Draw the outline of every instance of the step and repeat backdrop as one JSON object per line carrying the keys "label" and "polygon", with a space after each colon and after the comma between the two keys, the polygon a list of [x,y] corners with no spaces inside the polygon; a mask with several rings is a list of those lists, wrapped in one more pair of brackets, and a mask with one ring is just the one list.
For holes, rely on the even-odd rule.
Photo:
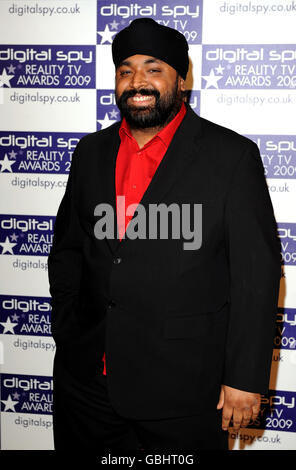
{"label": "step and repeat backdrop", "polygon": [[[238,132],[254,140],[260,149],[281,240],[283,266],[269,392],[261,397],[262,404],[259,418],[239,434],[229,431],[230,449],[275,450],[296,449],[296,121],[296,2],[283,0],[226,1],[214,0],[129,1],[125,0],[63,0],[15,1],[0,0],[1,29],[0,64],[0,181],[1,185],[0,210],[0,352],[1,448],[5,450],[36,449],[53,449],[52,418],[52,370],[55,347],[50,328],[51,311],[47,267],[47,257],[51,248],[55,216],[66,186],[73,150],[82,135],[108,127],[120,118],[114,95],[114,69],[111,53],[111,44],[115,34],[137,17],[150,17],[183,33],[189,43],[190,69],[186,83],[189,91],[188,99],[195,112],[208,119]],[[252,343],[252,326],[246,322]]]}

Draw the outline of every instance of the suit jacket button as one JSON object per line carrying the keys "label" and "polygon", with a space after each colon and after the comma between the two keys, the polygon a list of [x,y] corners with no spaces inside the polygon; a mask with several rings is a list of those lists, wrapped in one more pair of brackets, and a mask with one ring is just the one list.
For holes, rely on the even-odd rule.
{"label": "suit jacket button", "polygon": [[113,261],[114,264],[120,264],[122,260],[122,258],[118,257],[120,258],[114,258]]}
{"label": "suit jacket button", "polygon": [[114,300],[110,300],[112,301],[109,301],[108,307],[109,309],[116,306],[116,302]]}

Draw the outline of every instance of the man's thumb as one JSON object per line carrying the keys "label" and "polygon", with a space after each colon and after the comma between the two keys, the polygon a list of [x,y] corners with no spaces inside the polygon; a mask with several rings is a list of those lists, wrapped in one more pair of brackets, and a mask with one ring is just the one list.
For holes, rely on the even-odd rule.
{"label": "man's thumb", "polygon": [[218,404],[217,405],[217,409],[221,409],[223,407],[224,403],[224,390],[222,386],[221,388],[220,395]]}

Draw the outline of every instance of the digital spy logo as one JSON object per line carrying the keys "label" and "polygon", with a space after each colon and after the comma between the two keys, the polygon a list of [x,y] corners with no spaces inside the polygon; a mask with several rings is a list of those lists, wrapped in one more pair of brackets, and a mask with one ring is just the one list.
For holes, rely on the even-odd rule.
{"label": "digital spy logo", "polygon": [[102,130],[108,127],[121,119],[120,112],[116,104],[115,98],[115,94],[114,90],[97,90],[97,130]]}
{"label": "digital spy logo", "polygon": [[73,152],[78,142],[84,134],[70,133],[20,132],[0,132],[0,173],[24,173],[37,174],[41,173],[56,174],[67,174],[69,173]]}
{"label": "digital spy logo", "polygon": [[202,88],[223,89],[294,89],[296,86],[296,51],[295,46],[285,45],[236,45],[230,46],[222,45],[203,45],[202,74]]}
{"label": "digital spy logo", "polygon": [[184,35],[189,44],[200,44],[202,40],[202,10],[203,4],[202,0],[197,0],[193,2],[190,0],[184,0],[181,2],[177,0],[170,0],[170,2],[156,2],[150,3],[144,0],[140,0],[136,2],[129,2],[125,0],[118,0],[115,2],[103,0],[98,0],[97,5],[97,23],[98,27],[97,36],[97,44],[111,44],[116,34],[121,30],[129,25],[132,20],[141,17],[148,17],[152,18],[160,24],[176,29]]}
{"label": "digital spy logo", "polygon": [[270,390],[268,394],[261,396],[261,407],[258,418],[247,427],[253,428],[257,428],[269,430],[283,431],[292,432],[296,432],[296,396],[295,392],[291,392],[275,390]]}
{"label": "digital spy logo", "polygon": [[51,336],[51,310],[52,310],[49,298],[20,296],[14,296],[0,295],[0,333],[4,334],[21,335],[34,335]]}
{"label": "digital spy logo", "polygon": [[1,374],[1,412],[20,413],[52,414],[52,402],[53,380],[49,377],[13,374]]}
{"label": "digital spy logo", "polygon": [[278,135],[246,135],[258,145],[265,171],[265,176],[268,178],[273,178],[296,179],[296,136]]}
{"label": "digital spy logo", "polygon": [[281,254],[282,260],[285,265],[289,265],[294,266],[296,265],[296,224],[288,223],[278,223],[278,235],[280,240],[281,246]]}
{"label": "digital spy logo", "polygon": [[0,215],[0,238],[1,236],[0,246],[2,249],[1,255],[25,255],[48,256],[52,245],[53,235],[54,217],[46,216],[38,216]]}
{"label": "digital spy logo", "polygon": [[10,46],[3,46],[0,50],[0,82],[4,87],[15,88],[95,88],[95,46],[36,46],[26,45],[18,46],[12,45]]}
{"label": "digital spy logo", "polygon": [[278,349],[285,349],[296,350],[296,309],[290,308],[278,308],[277,318],[276,323],[276,334],[274,340],[274,347]]}

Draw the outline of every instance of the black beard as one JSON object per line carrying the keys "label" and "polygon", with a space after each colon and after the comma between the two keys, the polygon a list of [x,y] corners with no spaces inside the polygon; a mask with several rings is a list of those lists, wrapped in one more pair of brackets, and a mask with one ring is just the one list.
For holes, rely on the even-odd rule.
{"label": "black beard", "polygon": [[[171,121],[180,109],[183,101],[182,94],[178,90],[178,79],[176,79],[175,85],[173,91],[165,93],[161,98],[159,91],[154,89],[145,89],[124,91],[120,97],[116,96],[116,103],[121,113],[121,117],[126,119],[131,128],[136,129],[142,129],[158,127],[163,127]],[[127,104],[127,99],[136,95],[137,94],[155,97],[155,104],[151,106],[144,105],[140,107],[136,106],[131,106]]]}

